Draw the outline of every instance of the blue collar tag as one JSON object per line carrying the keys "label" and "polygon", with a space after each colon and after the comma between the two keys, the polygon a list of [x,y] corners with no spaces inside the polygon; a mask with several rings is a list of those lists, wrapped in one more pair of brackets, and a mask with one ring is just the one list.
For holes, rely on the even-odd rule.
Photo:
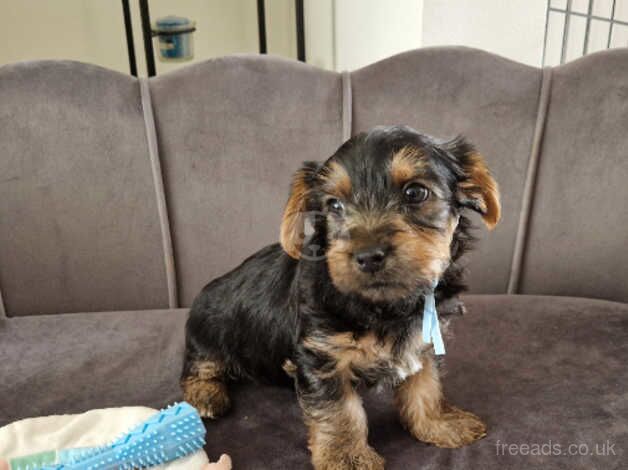
{"label": "blue collar tag", "polygon": [[422,339],[424,343],[433,343],[435,354],[438,355],[445,355],[445,349],[443,339],[441,333],[435,302],[434,290],[438,282],[436,281],[430,293],[425,295],[422,325]]}

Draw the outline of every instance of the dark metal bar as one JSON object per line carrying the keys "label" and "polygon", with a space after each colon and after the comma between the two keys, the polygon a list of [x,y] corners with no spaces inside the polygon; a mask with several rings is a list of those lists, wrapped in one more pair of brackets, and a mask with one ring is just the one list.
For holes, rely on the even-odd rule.
{"label": "dark metal bar", "polygon": [[148,4],[148,0],[139,0],[143,37],[146,61],[147,73],[149,77],[155,76],[156,72],[153,45],[149,8]]}
{"label": "dark metal bar", "polygon": [[583,55],[586,55],[588,51],[589,36],[590,32],[591,19],[593,7],[594,0],[589,0],[588,3],[588,11],[586,21],[585,34],[584,38],[583,51]]}
{"label": "dark metal bar", "polygon": [[295,0],[296,22],[297,46],[297,58],[299,61],[306,62],[305,34],[304,19],[304,0]]}
{"label": "dark metal bar", "polygon": [[567,45],[568,45],[569,29],[570,17],[572,0],[567,0],[567,3],[565,17],[563,32],[561,53],[560,64],[564,64],[566,59]]}
{"label": "dark metal bar", "polygon": [[[612,35],[614,22],[615,22],[615,18],[616,0],[613,0],[611,11],[609,30],[607,42],[607,48],[608,50],[611,46]],[[623,23],[619,22],[617,23],[621,24]]]}
{"label": "dark metal bar", "polygon": [[132,25],[130,8],[129,4],[129,0],[122,0],[122,4],[126,38],[130,72],[131,76],[137,76],[137,67],[134,44],[133,28]]}
{"label": "dark metal bar", "polygon": [[545,66],[546,58],[546,54],[548,37],[549,21],[549,17],[551,9],[551,0],[547,0],[547,5],[545,23],[544,39],[542,55],[542,66]]}
{"label": "dark metal bar", "polygon": [[260,54],[266,54],[267,52],[266,24],[265,15],[265,4],[264,0],[257,0],[257,15],[258,21],[259,43],[259,50]]}
{"label": "dark metal bar", "polygon": [[188,27],[190,28],[183,29],[179,29],[176,31],[152,31],[151,33],[153,37],[166,36],[173,36],[191,33],[196,31],[196,27]]}

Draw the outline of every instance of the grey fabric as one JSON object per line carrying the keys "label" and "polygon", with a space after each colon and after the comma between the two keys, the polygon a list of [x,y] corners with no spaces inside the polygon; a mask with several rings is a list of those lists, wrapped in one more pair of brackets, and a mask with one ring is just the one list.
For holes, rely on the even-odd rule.
{"label": "grey fabric", "polygon": [[340,75],[316,69],[307,65],[272,57],[237,56],[204,62],[151,80],[151,88],[172,227],[181,305],[188,306],[199,291],[208,281],[234,267],[256,250],[278,240],[280,219],[287,199],[291,176],[304,160],[321,160],[329,157],[342,142],[342,85]]}
{"label": "grey fabric", "polygon": [[514,249],[507,289],[507,293],[512,294],[518,292],[525,246],[527,239],[531,209],[535,190],[538,171],[538,164],[540,156],[541,145],[545,129],[547,113],[549,102],[551,86],[552,67],[544,68],[534,135],[525,180],[520,213],[519,221],[517,229]]}
{"label": "grey fabric", "polygon": [[352,72],[353,104],[353,133],[381,124],[406,124],[436,136],[451,137],[458,133],[465,134],[485,157],[501,188],[503,209],[503,220],[491,234],[478,232],[483,238],[469,258],[471,291],[479,293],[506,293],[521,204],[524,182],[536,119],[541,81],[541,71],[482,51],[464,48],[427,48],[404,53]]}
{"label": "grey fabric", "polygon": [[6,311],[4,306],[4,302],[2,297],[2,293],[0,289],[0,318],[5,318],[6,316]]}
{"label": "grey fabric", "polygon": [[[543,468],[561,469],[624,468],[628,438],[628,369],[628,304],[572,298],[524,296],[467,296],[468,315],[453,321],[454,340],[447,342],[445,393],[451,402],[474,411],[486,420],[490,430],[486,439],[460,450],[443,450],[416,442],[400,427],[388,392],[366,394],[370,427],[370,442],[386,457],[389,469],[423,468],[484,469],[489,470]],[[186,310],[166,310],[29,317],[0,320],[0,425],[20,417],[81,411],[95,407],[133,405],[160,406],[179,398],[178,382],[181,364]],[[236,469],[284,469],[307,468],[306,430],[292,390],[251,384],[230,387],[235,407],[226,418],[208,422],[207,449],[213,458],[226,451],[232,455]],[[566,449],[571,444],[588,444],[593,451],[596,443],[615,443],[615,456],[525,456],[497,455],[497,444],[544,444],[550,440]]]}
{"label": "grey fabric", "polygon": [[180,398],[178,375],[181,369],[184,338],[184,326],[188,310],[147,310],[50,315],[0,319],[0,426],[17,419],[52,414],[81,412],[94,408],[129,405],[161,407]]}
{"label": "grey fabric", "polygon": [[351,137],[352,131],[352,98],[351,75],[348,71],[342,72],[342,137],[344,142]]}
{"label": "grey fabric", "polygon": [[137,81],[127,76],[95,66],[70,62],[45,62],[21,63],[0,68],[0,141],[3,147],[0,162],[0,285],[9,316],[68,312],[167,307],[167,296],[160,230]]}
{"label": "grey fabric", "polygon": [[151,167],[161,230],[163,251],[168,293],[168,306],[175,309],[178,305],[178,301],[176,277],[171,231],[167,208],[163,183],[163,174],[161,168],[154,117],[152,102],[147,78],[140,78],[140,93],[145,124],[148,148],[148,152],[150,157]]}
{"label": "grey fabric", "polygon": [[628,212],[626,205],[628,198],[628,156],[627,147],[628,111],[628,49],[618,49],[595,54],[554,69],[551,98],[539,168],[538,180],[530,222],[529,237],[525,253],[521,287],[521,293],[583,296],[628,302]]}

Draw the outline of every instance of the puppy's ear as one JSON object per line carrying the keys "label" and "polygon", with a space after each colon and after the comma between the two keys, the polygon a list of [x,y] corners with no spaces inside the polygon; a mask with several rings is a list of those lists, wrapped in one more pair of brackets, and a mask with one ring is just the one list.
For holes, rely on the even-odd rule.
{"label": "puppy's ear", "polygon": [[293,258],[298,259],[301,257],[301,250],[305,236],[304,233],[305,215],[307,202],[313,183],[314,176],[319,166],[318,162],[305,162],[301,168],[294,174],[291,186],[290,195],[284,211],[280,231],[280,243],[285,252]]}
{"label": "puppy's ear", "polygon": [[498,184],[492,176],[482,155],[463,137],[458,137],[444,145],[446,149],[454,158],[461,170],[456,197],[461,206],[467,207],[480,213],[488,229],[492,230],[501,219],[501,205]]}

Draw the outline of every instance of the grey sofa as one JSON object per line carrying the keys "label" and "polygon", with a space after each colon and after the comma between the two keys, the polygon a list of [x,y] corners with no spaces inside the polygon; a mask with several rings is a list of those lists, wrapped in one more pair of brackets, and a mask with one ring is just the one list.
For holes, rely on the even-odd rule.
{"label": "grey sofa", "polygon": [[[95,66],[63,61],[26,62],[0,67],[0,425],[24,417],[124,405],[162,406],[181,397],[178,386],[186,309],[204,283],[231,268],[261,246],[276,241],[290,176],[301,161],[326,158],[350,135],[378,124],[406,124],[441,138],[463,132],[482,151],[502,188],[503,222],[490,235],[478,228],[478,249],[468,258],[470,293],[466,297],[468,315],[454,322],[455,341],[448,343],[446,393],[454,403],[482,415],[490,429],[486,439],[459,450],[438,449],[411,440],[398,423],[387,392],[370,392],[366,398],[371,443],[386,457],[388,468],[524,469],[535,468],[626,468],[628,441],[628,49],[600,52],[563,66],[539,70],[470,48],[434,48],[403,53],[351,73],[339,74],[272,57],[238,56],[212,60],[143,81]],[[209,454],[231,453],[236,469],[308,469],[305,428],[291,390],[244,385],[234,390],[235,408],[227,418],[207,423]]]}

